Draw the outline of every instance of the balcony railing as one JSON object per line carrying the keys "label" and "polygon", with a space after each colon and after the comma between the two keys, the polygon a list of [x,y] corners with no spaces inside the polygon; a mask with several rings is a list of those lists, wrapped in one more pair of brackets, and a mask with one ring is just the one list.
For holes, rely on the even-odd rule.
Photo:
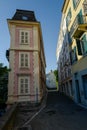
{"label": "balcony railing", "polygon": [[73,36],[79,25],[86,24],[87,22],[87,16],[77,16],[74,21],[72,26],[71,27],[70,32],[71,38]]}

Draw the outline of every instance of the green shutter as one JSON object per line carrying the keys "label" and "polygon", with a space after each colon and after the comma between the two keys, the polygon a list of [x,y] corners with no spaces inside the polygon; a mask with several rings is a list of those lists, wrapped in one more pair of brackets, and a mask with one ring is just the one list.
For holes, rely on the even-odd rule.
{"label": "green shutter", "polygon": [[83,53],[87,53],[87,44],[86,35],[84,35],[82,39],[82,41]]}
{"label": "green shutter", "polygon": [[75,9],[76,8],[76,4],[75,0],[73,0],[73,8]]}
{"label": "green shutter", "polygon": [[68,18],[66,16],[66,25],[68,28]]}
{"label": "green shutter", "polygon": [[78,14],[78,20],[79,24],[80,24],[84,23],[82,15],[82,8]]}
{"label": "green shutter", "polygon": [[76,47],[74,47],[73,51],[74,49],[74,61],[78,60],[77,59]]}
{"label": "green shutter", "polygon": [[72,17],[71,8],[69,10],[69,17],[71,18]]}
{"label": "green shutter", "polygon": [[78,52],[78,55],[82,55],[81,44],[80,45],[80,40],[76,39],[77,48]]}

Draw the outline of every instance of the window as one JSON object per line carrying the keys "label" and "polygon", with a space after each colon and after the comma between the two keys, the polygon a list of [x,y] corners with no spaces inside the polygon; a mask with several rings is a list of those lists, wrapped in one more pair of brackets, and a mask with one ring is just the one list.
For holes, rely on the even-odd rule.
{"label": "window", "polygon": [[24,20],[28,20],[28,17],[26,16],[22,16],[23,21]]}
{"label": "window", "polygon": [[74,47],[70,53],[71,63],[72,65],[76,60],[77,62],[77,56],[76,51],[76,47]]}
{"label": "window", "polygon": [[73,7],[75,10],[78,5],[80,1],[81,0],[73,0]]}
{"label": "window", "polygon": [[20,32],[20,43],[23,44],[28,44],[29,42],[29,31],[23,31],[25,30],[21,31]]}
{"label": "window", "polygon": [[82,54],[81,43],[80,45],[81,41],[78,39],[76,39],[77,48],[78,54],[78,55],[82,55]]}
{"label": "window", "polygon": [[82,38],[80,39],[82,40],[76,40],[77,47],[78,53],[78,55],[83,55],[87,54],[87,35],[85,33]]}
{"label": "window", "polygon": [[83,54],[87,54],[87,35],[86,34],[82,37],[81,42],[82,50]]}
{"label": "window", "polygon": [[19,64],[20,67],[23,68],[28,68],[29,66],[29,53],[22,52],[24,53],[20,53]]}
{"label": "window", "polygon": [[82,11],[82,9],[81,9],[77,16],[78,18],[78,23],[80,24],[84,23]]}
{"label": "window", "polygon": [[20,76],[19,79],[19,93],[22,94],[28,94],[29,92],[29,76]]}
{"label": "window", "polygon": [[72,8],[70,8],[67,15],[66,20],[66,26],[68,26],[70,22],[72,16],[71,9]]}
{"label": "window", "polygon": [[70,37],[70,32],[68,32],[68,41],[70,45],[72,42],[71,35]]}

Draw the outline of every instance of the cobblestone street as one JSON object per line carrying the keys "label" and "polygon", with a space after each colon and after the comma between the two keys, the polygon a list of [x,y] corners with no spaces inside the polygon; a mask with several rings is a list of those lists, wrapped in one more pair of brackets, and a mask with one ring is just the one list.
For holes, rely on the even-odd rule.
{"label": "cobblestone street", "polygon": [[49,94],[48,92],[47,104],[46,108],[43,109],[30,123],[30,124],[32,128],[32,130],[87,130],[87,109],[81,107],[76,105],[72,100],[65,96],[60,93],[56,92],[50,92]]}

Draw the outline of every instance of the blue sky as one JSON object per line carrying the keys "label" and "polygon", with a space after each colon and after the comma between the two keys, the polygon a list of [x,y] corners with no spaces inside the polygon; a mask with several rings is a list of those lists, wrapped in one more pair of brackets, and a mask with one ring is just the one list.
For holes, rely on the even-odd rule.
{"label": "blue sky", "polygon": [[9,64],[5,56],[6,49],[7,50],[10,46],[10,37],[7,23],[7,19],[11,19],[14,14],[16,10],[16,9],[31,10],[35,12],[36,18],[41,23],[42,31],[43,38],[45,51],[46,61],[47,66],[46,69],[47,74],[50,70],[53,70],[57,68],[56,57],[56,49],[58,37],[59,28],[60,28],[61,15],[61,11],[62,5],[64,0],[4,0],[0,1],[0,63],[2,63],[7,66],[9,66]]}

